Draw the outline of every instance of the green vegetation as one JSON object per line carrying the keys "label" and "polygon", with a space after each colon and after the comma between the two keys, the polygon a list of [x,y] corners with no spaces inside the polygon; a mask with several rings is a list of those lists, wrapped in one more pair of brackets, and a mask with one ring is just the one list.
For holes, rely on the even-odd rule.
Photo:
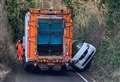
{"label": "green vegetation", "polygon": [[[110,63],[115,64],[119,64],[120,62],[120,50],[119,52],[120,48],[119,46],[120,44],[120,26],[119,28],[120,22],[120,1],[118,0],[106,0],[106,3],[105,3],[108,13],[107,11],[106,24],[106,34],[104,39],[102,40],[107,40],[107,43],[105,43],[105,46],[108,42],[109,44],[108,48],[106,48],[105,47],[106,51],[105,53],[102,54],[108,55],[106,59],[108,59],[109,57],[110,62],[109,60],[108,64]],[[104,47],[103,45],[102,48],[105,48]]]}
{"label": "green vegetation", "polygon": [[12,34],[14,36],[11,36],[15,39],[14,40],[16,39],[18,34],[17,35],[18,29],[18,25],[19,19],[18,21],[19,17],[19,12],[17,11],[19,11],[18,7],[18,3],[17,0],[7,0],[6,2],[7,8],[7,12],[8,20],[11,26]]}
{"label": "green vegetation", "polygon": [[22,38],[24,25],[24,19],[25,15],[29,8],[30,7],[34,6],[34,5],[31,0],[25,0],[24,4],[21,3],[17,0],[6,0],[7,12],[8,19],[10,26],[11,24],[12,35],[14,36],[12,36],[14,43],[18,38]]}
{"label": "green vegetation", "polygon": [[[120,18],[119,20],[120,16],[120,1],[118,0],[106,0],[106,6],[108,10],[108,14],[107,21],[108,29],[112,29],[111,30],[115,27],[114,26],[120,23]],[[117,28],[119,28],[118,26]]]}

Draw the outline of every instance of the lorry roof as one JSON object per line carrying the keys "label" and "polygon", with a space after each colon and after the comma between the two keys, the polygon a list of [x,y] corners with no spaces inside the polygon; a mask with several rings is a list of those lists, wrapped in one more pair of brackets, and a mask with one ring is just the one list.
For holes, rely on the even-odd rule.
{"label": "lorry roof", "polygon": [[42,16],[42,14],[49,15],[53,15],[51,14],[58,15],[63,15],[68,14],[66,15],[70,14],[70,10],[68,9],[41,9],[37,8],[39,9],[33,8],[29,9],[30,11],[30,13],[35,14],[40,14],[40,12]]}

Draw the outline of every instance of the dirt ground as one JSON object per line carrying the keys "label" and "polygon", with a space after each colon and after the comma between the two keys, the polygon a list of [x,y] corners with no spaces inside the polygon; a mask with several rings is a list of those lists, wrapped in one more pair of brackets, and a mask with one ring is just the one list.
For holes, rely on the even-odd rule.
{"label": "dirt ground", "polygon": [[91,69],[86,70],[86,74],[94,81],[92,82],[120,82],[120,65],[102,65],[104,66],[98,65],[93,65],[89,68]]}
{"label": "dirt ground", "polygon": [[13,67],[14,69],[15,60],[14,62],[15,58],[15,51],[16,53],[15,48],[13,44],[11,39],[9,38],[11,38],[10,31],[10,27],[7,20],[7,15],[5,9],[5,0],[0,0],[0,82],[4,80],[6,77],[6,75],[10,73],[12,69]]}

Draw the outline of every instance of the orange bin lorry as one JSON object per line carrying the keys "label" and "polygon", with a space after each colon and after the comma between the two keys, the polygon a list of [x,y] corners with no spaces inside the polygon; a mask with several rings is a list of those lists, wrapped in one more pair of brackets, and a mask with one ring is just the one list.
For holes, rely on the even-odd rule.
{"label": "orange bin lorry", "polygon": [[25,69],[31,68],[29,67],[31,66],[38,67],[41,69],[46,69],[52,68],[52,69],[56,68],[60,68],[65,67],[66,63],[71,59],[72,55],[72,21],[70,11],[67,9],[41,9],[31,8],[33,9],[29,9],[29,10],[25,17],[25,22],[24,37],[23,41],[24,47],[24,54],[22,58]]}

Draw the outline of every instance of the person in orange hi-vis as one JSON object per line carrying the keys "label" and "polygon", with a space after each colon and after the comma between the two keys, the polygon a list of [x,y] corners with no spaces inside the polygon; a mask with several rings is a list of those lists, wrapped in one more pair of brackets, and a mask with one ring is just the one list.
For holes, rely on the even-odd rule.
{"label": "person in orange hi-vis", "polygon": [[19,61],[22,59],[23,53],[23,45],[21,41],[19,39],[16,44],[17,52],[17,57]]}

